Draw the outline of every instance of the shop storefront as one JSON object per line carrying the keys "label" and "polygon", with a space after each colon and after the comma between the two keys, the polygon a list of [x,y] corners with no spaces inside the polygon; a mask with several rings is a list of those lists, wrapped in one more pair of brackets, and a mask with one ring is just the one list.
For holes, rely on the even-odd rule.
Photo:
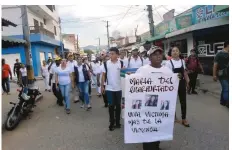
{"label": "shop storefront", "polygon": [[225,26],[221,26],[204,29],[195,31],[193,33],[194,38],[198,52],[198,55],[201,62],[204,68],[206,74],[211,75],[212,75],[212,71],[214,58],[216,53],[224,49],[223,48],[224,41],[229,40],[229,25],[223,25]]}

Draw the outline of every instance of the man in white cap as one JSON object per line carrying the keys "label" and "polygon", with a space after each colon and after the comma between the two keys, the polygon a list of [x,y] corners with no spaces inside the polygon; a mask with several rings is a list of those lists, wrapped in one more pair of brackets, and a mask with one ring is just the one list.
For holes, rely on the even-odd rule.
{"label": "man in white cap", "polygon": [[143,65],[151,64],[150,63],[150,61],[148,57],[147,56],[147,50],[143,47],[145,46],[140,46],[139,51],[140,57],[142,57],[143,61]]}
{"label": "man in white cap", "polygon": [[132,55],[133,56],[129,57],[128,62],[128,68],[138,68],[142,66],[143,66],[143,60],[139,55],[138,49],[139,50],[138,46],[133,46],[132,49]]}
{"label": "man in white cap", "polygon": [[126,58],[126,54],[125,50],[121,50],[120,53],[120,60],[123,61],[124,67],[125,68],[129,67],[128,66],[128,58]]}
{"label": "man in white cap", "polygon": [[[139,68],[136,72],[137,73],[144,75],[146,75],[152,73],[163,73],[172,74],[172,70],[165,66],[162,66],[163,55],[163,51],[160,47],[154,46],[153,45],[149,51],[148,50],[148,55],[151,63],[146,65]],[[154,142],[144,143],[143,144],[143,150],[160,150],[159,145],[160,145],[160,141],[152,141]]]}

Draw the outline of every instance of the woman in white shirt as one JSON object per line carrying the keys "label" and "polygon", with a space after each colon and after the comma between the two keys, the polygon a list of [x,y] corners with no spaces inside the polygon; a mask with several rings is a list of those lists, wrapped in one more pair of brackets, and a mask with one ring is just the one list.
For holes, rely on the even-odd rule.
{"label": "woman in white shirt", "polygon": [[66,113],[69,114],[70,114],[70,97],[69,95],[71,83],[71,79],[72,71],[67,65],[66,59],[64,59],[61,61],[61,65],[55,70],[56,72],[56,86],[57,90],[59,88],[61,92],[64,99],[66,109]]}
{"label": "woman in white shirt", "polygon": [[27,80],[28,82],[27,74],[27,70],[24,64],[22,64],[20,70],[22,82],[23,86],[27,86]]}
{"label": "woman in white shirt", "polygon": [[48,67],[50,66],[47,65],[45,59],[42,63],[44,64],[41,66],[41,72],[45,85],[45,91],[47,91],[51,92],[49,84],[49,74]]}
{"label": "woman in white shirt", "polygon": [[[173,71],[173,73],[178,73],[178,75],[180,79],[178,93],[181,106],[182,119],[182,123],[185,127],[189,127],[189,125],[186,119],[187,104],[186,103],[186,85],[188,88],[189,82],[189,80],[188,75],[186,71],[185,61],[184,60],[180,58],[180,53],[181,53],[178,47],[174,46],[176,47],[173,47],[171,53],[172,59],[168,61],[167,61],[165,65]],[[176,118],[176,122],[180,122],[177,120]]]}

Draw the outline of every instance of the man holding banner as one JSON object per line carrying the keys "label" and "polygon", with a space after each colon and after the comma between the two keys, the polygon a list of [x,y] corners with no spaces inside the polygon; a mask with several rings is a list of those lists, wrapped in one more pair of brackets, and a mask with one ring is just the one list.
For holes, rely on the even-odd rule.
{"label": "man holding banner", "polygon": [[[125,93],[125,107],[125,126],[124,130],[125,136],[125,143],[143,143],[143,150],[160,150],[159,146],[161,141],[173,140],[173,131],[176,102],[177,97],[178,85],[179,81],[177,75],[172,73],[172,71],[167,67],[161,65],[163,58],[163,51],[160,47],[154,46],[148,52],[149,57],[151,64],[146,65],[138,69],[135,74],[127,75],[125,80],[126,84]],[[137,101],[141,101],[141,109],[134,109],[131,106],[135,100]],[[147,101],[151,99],[152,96],[157,103],[153,105],[145,105]],[[164,104],[168,104],[168,108],[162,109]]]}

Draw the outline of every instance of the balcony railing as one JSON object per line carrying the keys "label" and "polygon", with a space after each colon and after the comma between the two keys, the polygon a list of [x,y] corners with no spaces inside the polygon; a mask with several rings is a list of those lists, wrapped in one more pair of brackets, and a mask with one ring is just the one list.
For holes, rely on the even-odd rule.
{"label": "balcony railing", "polygon": [[39,26],[30,26],[30,33],[33,34],[33,33],[36,34],[42,34],[48,36],[52,38],[56,38],[55,37],[54,33],[48,30],[43,27]]}

